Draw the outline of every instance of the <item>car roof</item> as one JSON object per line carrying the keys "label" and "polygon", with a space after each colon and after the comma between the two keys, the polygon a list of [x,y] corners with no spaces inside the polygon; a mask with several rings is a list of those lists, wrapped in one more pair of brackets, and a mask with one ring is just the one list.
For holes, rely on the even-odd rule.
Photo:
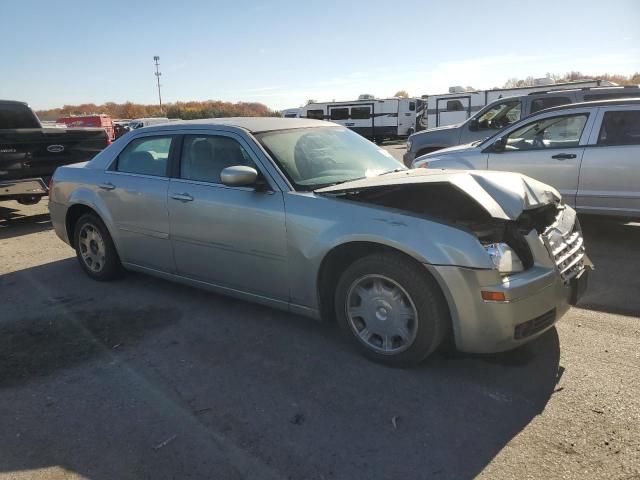
{"label": "car roof", "polygon": [[568,104],[551,107],[537,111],[535,114],[543,113],[554,111],[570,110],[579,108],[590,107],[603,107],[617,105],[640,105],[640,93],[638,97],[630,97],[614,99],[598,100]]}
{"label": "car roof", "polygon": [[326,127],[337,127],[338,125],[334,123],[318,120],[294,118],[266,117],[230,117],[226,118],[214,118],[194,120],[185,120],[145,127],[143,131],[151,131],[173,129],[192,128],[194,129],[209,126],[223,126],[240,128],[253,133],[259,133],[269,131],[303,128]]}

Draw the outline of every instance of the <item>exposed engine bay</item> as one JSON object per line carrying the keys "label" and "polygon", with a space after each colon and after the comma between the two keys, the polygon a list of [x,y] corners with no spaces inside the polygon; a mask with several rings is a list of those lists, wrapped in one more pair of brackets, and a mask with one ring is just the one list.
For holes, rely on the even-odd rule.
{"label": "exposed engine bay", "polygon": [[473,198],[455,185],[449,182],[433,183],[424,184],[394,185],[379,186],[341,192],[333,195],[347,200],[373,204],[422,215],[431,219],[451,224],[470,231],[479,239],[482,244],[507,243],[519,256],[525,269],[532,267],[534,259],[525,237],[529,233],[534,229],[541,234],[554,223],[562,206],[557,202],[526,210],[515,220],[493,218],[486,209]]}

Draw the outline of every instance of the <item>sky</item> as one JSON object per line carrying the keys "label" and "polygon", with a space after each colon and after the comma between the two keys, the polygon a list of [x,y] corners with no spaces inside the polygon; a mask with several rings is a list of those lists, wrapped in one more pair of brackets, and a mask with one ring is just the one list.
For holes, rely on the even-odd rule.
{"label": "sky", "polygon": [[387,98],[402,88],[413,96],[444,93],[454,84],[482,89],[503,85],[508,78],[538,77],[575,70],[590,74],[610,73],[629,74],[640,70],[640,0],[618,0],[614,3],[597,0],[537,0],[533,2],[494,1],[360,0],[303,0],[293,1],[139,0],[96,2],[69,0],[2,0],[0,38],[0,98],[26,101],[37,110],[70,104],[116,102],[157,103],[153,56],[159,55],[163,102],[212,99],[261,102],[274,109],[302,106],[308,100],[349,100],[365,93]]}

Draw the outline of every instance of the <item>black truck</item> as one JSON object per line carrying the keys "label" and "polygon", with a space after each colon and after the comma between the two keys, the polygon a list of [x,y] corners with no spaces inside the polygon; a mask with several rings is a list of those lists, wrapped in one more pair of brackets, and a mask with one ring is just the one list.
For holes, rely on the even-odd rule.
{"label": "black truck", "polygon": [[37,116],[25,102],[0,100],[0,201],[15,200],[23,204],[35,204],[48,193],[48,183],[56,168],[60,166],[89,160],[108,145],[110,141],[105,130],[98,128],[43,128]]}

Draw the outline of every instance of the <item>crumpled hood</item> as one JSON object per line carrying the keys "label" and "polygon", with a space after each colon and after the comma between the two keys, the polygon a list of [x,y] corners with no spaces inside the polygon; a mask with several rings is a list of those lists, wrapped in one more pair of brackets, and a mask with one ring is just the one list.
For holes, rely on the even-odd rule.
{"label": "crumpled hood", "polygon": [[[487,211],[494,218],[508,220],[515,220],[526,210],[534,209],[550,203],[557,203],[561,197],[558,191],[553,187],[521,174],[509,172],[464,170],[439,170],[415,169],[352,181],[316,190],[316,194],[337,194],[404,185],[428,184],[443,183],[450,183],[466,193]],[[416,198],[416,203],[421,200]]]}

